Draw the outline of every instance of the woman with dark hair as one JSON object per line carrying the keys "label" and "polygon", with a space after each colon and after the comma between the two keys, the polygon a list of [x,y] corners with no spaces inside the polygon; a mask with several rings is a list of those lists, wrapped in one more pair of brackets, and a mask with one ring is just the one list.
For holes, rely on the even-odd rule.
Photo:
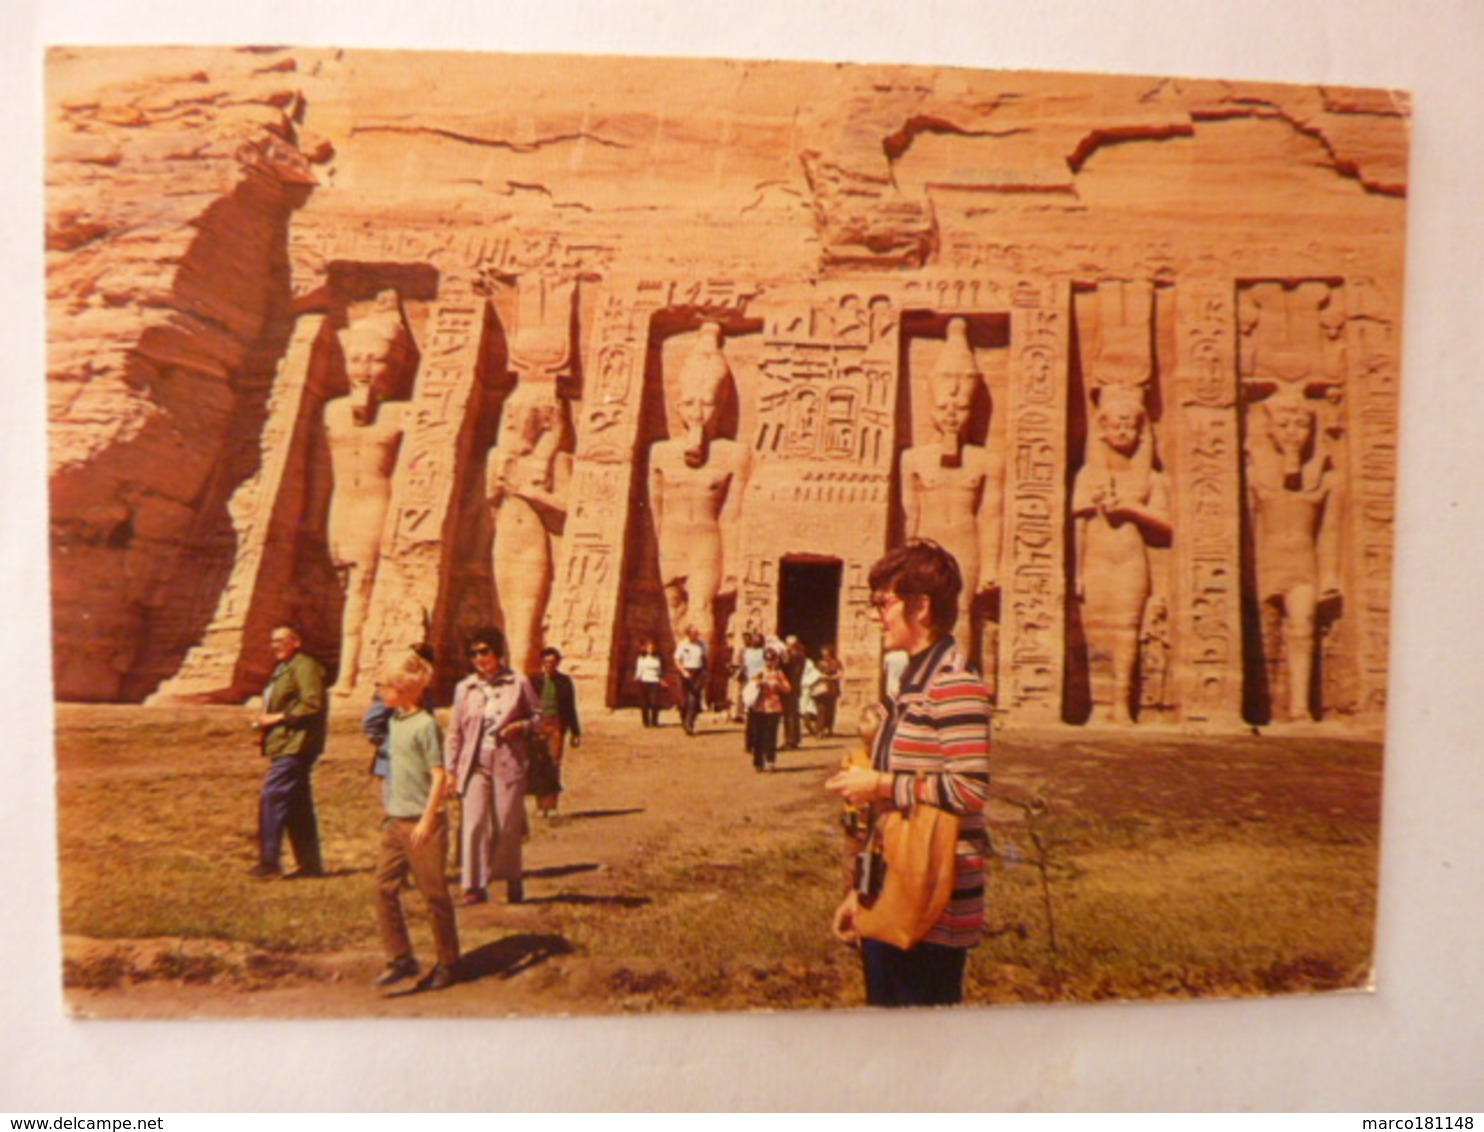
{"label": "woman with dark hair", "polygon": [[641,698],[641,717],[644,727],[659,727],[664,688],[663,662],[652,639],[646,637],[641,644],[641,651],[636,663],[635,679],[638,684]]}
{"label": "woman with dark hair", "polygon": [[870,570],[871,601],[882,626],[884,648],[905,650],[909,657],[898,695],[886,705],[886,716],[873,741],[871,767],[850,766],[834,775],[825,785],[854,805],[870,805],[875,820],[892,810],[906,812],[923,803],[959,816],[953,891],[946,908],[921,941],[908,949],[861,936],[856,920],[861,907],[853,885],[835,913],[833,928],[838,938],[861,946],[868,1004],[886,1006],[954,1004],[961,1001],[966,952],[983,937],[985,859],[990,848],[983,817],[989,782],[990,707],[988,691],[979,676],[963,668],[962,655],[952,636],[962,584],[957,562],[935,543],[915,541],[888,554]]}
{"label": "woman with dark hair", "polygon": [[782,654],[773,647],[764,651],[764,667],[754,678],[758,690],[749,715],[750,740],[748,748],[751,753],[755,770],[759,772],[772,769],[776,762],[779,728],[785,708],[785,699],[790,689],[790,683],[781,665]]}
{"label": "woman with dark hair", "polygon": [[445,748],[445,767],[462,800],[462,905],[478,904],[487,900],[490,880],[506,880],[508,901],[515,904],[523,901],[522,842],[525,831],[524,803],[528,762],[527,738],[541,724],[540,701],[529,680],[508,668],[505,636],[497,627],[476,629],[469,640],[469,655],[475,671],[456,686]]}

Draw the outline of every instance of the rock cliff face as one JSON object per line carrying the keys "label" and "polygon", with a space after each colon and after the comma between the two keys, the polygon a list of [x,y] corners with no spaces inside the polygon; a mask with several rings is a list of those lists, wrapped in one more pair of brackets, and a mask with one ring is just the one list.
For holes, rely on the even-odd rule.
{"label": "rock cliff face", "polygon": [[[167,51],[58,50],[51,58],[48,220],[57,684],[64,699],[241,698],[263,676],[268,623],[293,617],[331,662],[356,638],[344,693],[411,639],[429,636],[450,656],[463,630],[490,618],[562,647],[580,681],[621,703],[640,637],[668,642],[697,609],[715,643],[751,624],[841,646],[850,698],[871,695],[879,662],[862,572],[892,542],[938,528],[963,538],[983,586],[959,629],[1013,721],[1082,723],[1095,713],[1217,729],[1288,717],[1375,727],[1384,699],[1407,130],[1406,99],[1388,92],[1150,79],[715,61],[183,49]],[[652,490],[669,441],[685,432],[709,481],[690,520],[685,570]],[[714,416],[687,419],[682,375],[713,324],[722,360]],[[392,318],[372,409],[351,417],[357,328]],[[950,356],[966,397],[957,434],[936,426]],[[1105,506],[1122,484],[1158,513],[1129,524]],[[1288,464],[1277,450],[1285,405],[1302,435]],[[1111,591],[1079,591],[1086,569],[1126,573]],[[349,538],[350,509],[376,530]],[[1128,413],[1131,440],[1120,440],[1113,404]]]}
{"label": "rock cliff face", "polygon": [[240,426],[262,415],[262,350],[272,351],[272,321],[283,319],[289,303],[286,249],[289,215],[304,202],[316,178],[299,145],[295,118],[303,112],[290,61],[268,62],[256,53],[199,53],[177,68],[139,70],[132,62],[59,50],[51,54],[47,222],[55,639],[58,695],[68,699],[139,699],[167,675],[151,644],[180,621],[179,604],[198,581],[190,554],[218,511],[225,454],[241,444]]}

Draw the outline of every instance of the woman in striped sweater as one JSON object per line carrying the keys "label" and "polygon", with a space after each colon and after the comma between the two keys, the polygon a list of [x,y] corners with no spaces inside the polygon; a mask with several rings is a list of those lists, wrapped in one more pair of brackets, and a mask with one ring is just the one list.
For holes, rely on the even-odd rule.
{"label": "woman in striped sweater", "polygon": [[887,715],[873,744],[873,766],[842,769],[826,786],[856,806],[870,804],[877,813],[910,809],[915,802],[935,806],[960,816],[955,886],[946,910],[919,944],[904,950],[876,939],[862,939],[856,929],[857,897],[852,887],[836,911],[833,928],[838,938],[861,946],[868,1005],[890,1006],[955,1004],[961,1001],[966,952],[983,937],[985,859],[990,849],[983,816],[989,781],[990,708],[988,690],[979,676],[966,670],[952,635],[962,583],[956,560],[934,542],[914,541],[882,558],[870,571],[871,600],[882,625],[884,648],[905,650],[910,656],[897,696],[887,704]]}

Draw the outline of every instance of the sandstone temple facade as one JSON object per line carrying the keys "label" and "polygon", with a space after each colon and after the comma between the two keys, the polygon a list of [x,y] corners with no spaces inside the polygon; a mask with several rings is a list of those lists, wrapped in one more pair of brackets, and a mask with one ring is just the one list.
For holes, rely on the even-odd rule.
{"label": "sandstone temple facade", "polygon": [[749,625],[839,647],[847,708],[877,693],[882,658],[865,573],[890,545],[927,536],[954,550],[968,582],[958,630],[1010,726],[1160,725],[1221,732],[1292,720],[1341,732],[1378,733],[1386,696],[1408,105],[1392,92],[1245,83],[769,63],[230,49],[55,50],[49,60],[48,259],[56,692],[60,699],[237,701],[261,688],[271,624],[294,619],[358,705],[378,665],[416,639],[435,645],[445,689],[462,670],[462,634],[482,622],[503,623],[519,659],[556,644],[590,704],[634,702],[633,660],[646,637],[666,651],[690,623],[716,643]]}

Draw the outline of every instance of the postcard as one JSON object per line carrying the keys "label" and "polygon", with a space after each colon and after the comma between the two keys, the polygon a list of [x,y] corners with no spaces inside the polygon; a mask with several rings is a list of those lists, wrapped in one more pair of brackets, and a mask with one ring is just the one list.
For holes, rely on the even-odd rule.
{"label": "postcard", "polygon": [[1410,101],[1399,91],[1237,81],[819,63],[247,47],[55,47],[46,58],[48,392],[63,979],[70,1011],[91,1018],[558,1015],[1211,998],[1364,990],[1372,985],[1394,525]]}

